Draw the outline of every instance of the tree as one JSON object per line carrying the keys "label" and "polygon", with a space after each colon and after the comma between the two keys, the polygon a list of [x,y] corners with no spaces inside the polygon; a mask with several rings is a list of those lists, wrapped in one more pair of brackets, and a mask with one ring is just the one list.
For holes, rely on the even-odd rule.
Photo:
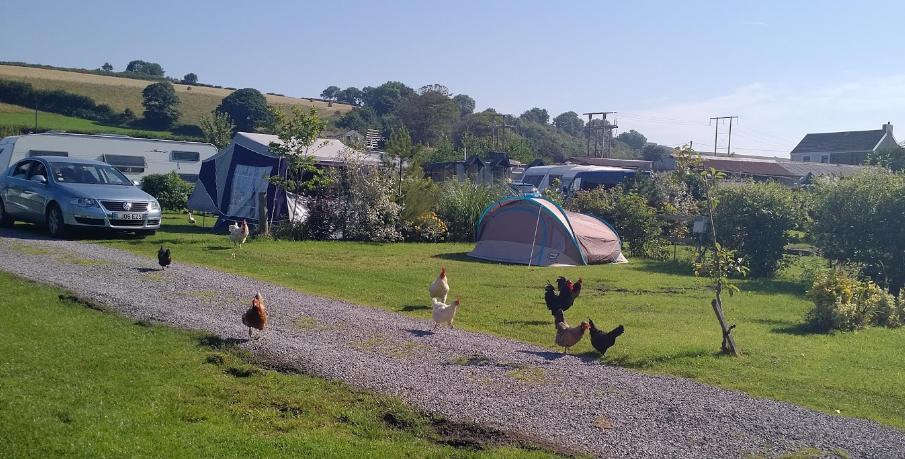
{"label": "tree", "polygon": [[166,129],[170,128],[177,121],[181,114],[176,107],[179,105],[180,101],[172,85],[166,81],[150,84],[143,91],[144,120],[151,126]]}
{"label": "tree", "polygon": [[898,172],[905,171],[905,148],[899,147],[889,148],[871,153],[866,160],[867,164],[879,166],[883,167],[889,170]]}
{"label": "tree", "polygon": [[228,114],[235,124],[238,131],[247,132],[254,132],[257,126],[268,123],[272,120],[265,96],[257,90],[252,88],[244,88],[233,92],[222,100],[216,111],[222,113]]}
{"label": "tree", "polygon": [[360,89],[354,87],[350,87],[343,90],[338,91],[334,93],[335,100],[338,102],[343,103],[354,105],[362,105],[363,93]]}
{"label": "tree", "polygon": [[193,185],[180,178],[176,171],[172,171],[166,174],[149,174],[142,178],[141,183],[142,190],[157,199],[163,209],[180,211],[186,208],[188,198],[193,190]]}
{"label": "tree", "polygon": [[100,68],[104,71],[107,72],[111,72],[113,71],[113,67],[109,62],[105,62],[105,64]]}
{"label": "tree", "polygon": [[403,165],[406,161],[410,161],[414,156],[416,151],[413,147],[410,135],[407,129],[403,126],[401,129],[393,131],[385,146],[385,150],[387,155],[398,163],[398,192],[401,196],[402,192]]}
{"label": "tree", "polygon": [[193,73],[189,73],[184,76],[182,80],[184,84],[190,84],[188,85],[196,84],[198,81],[198,76]]}
{"label": "tree", "polygon": [[452,98],[453,102],[459,107],[460,112],[460,116],[465,116],[473,113],[476,105],[475,100],[469,96],[464,94],[458,94]]}
{"label": "tree", "polygon": [[321,92],[320,97],[325,100],[336,100],[336,93],[340,91],[340,88],[336,86],[330,86]]}
{"label": "tree", "polygon": [[270,115],[273,120],[274,133],[278,136],[280,142],[272,142],[269,146],[270,151],[287,160],[288,167],[285,176],[275,176],[270,178],[271,183],[289,192],[304,193],[319,185],[322,178],[321,171],[315,165],[314,159],[307,153],[325,127],[327,123],[319,117],[313,108],[306,111],[298,106],[293,106],[288,114],[278,109],[270,109]]}
{"label": "tree", "polygon": [[647,143],[647,138],[642,134],[635,130],[629,130],[631,131],[620,133],[616,138],[616,139],[623,142],[633,149],[641,151]]}
{"label": "tree", "polygon": [[356,130],[364,134],[368,129],[380,129],[382,126],[381,118],[369,107],[355,107],[350,111],[342,115],[335,123],[337,127],[350,130]]}
{"label": "tree", "polygon": [[145,75],[162,77],[164,76],[164,72],[162,68],[159,64],[140,60],[134,60],[129,62],[126,68],[126,72],[136,73]]}
{"label": "tree", "polygon": [[582,134],[584,127],[584,121],[579,117],[577,113],[573,111],[569,111],[561,114],[554,118],[553,123],[556,127],[574,136],[579,136]]}
{"label": "tree", "polygon": [[376,114],[380,116],[393,112],[398,105],[405,99],[414,95],[415,93],[413,89],[398,81],[389,81],[377,87],[365,87],[362,92],[362,97],[364,105],[373,109]]}
{"label": "tree", "polygon": [[641,158],[648,161],[659,161],[669,156],[673,152],[672,148],[654,143],[646,143],[641,150]]}
{"label": "tree", "polygon": [[202,115],[199,122],[199,126],[202,132],[205,141],[214,145],[220,150],[224,148],[230,143],[235,126],[228,114],[215,111]]}
{"label": "tree", "polygon": [[542,109],[537,107],[535,107],[523,113],[520,117],[520,119],[531,121],[542,124],[547,124],[549,121],[549,115],[546,109]]}
{"label": "tree", "polygon": [[453,127],[459,118],[459,108],[448,95],[448,91],[438,85],[421,87],[419,93],[404,100],[397,108],[396,113],[402,122],[409,130],[414,143],[433,144],[439,142],[442,138],[450,136]]}

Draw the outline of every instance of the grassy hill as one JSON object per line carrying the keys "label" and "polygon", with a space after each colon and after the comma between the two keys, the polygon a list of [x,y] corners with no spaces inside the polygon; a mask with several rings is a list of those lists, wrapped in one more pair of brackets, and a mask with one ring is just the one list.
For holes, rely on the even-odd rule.
{"label": "grassy hill", "polygon": [[[98,104],[106,104],[119,111],[129,108],[139,115],[143,112],[141,92],[151,81],[103,75],[90,74],[67,71],[9,65],[0,65],[0,79],[29,82],[37,89],[59,89],[90,97]],[[183,113],[179,121],[183,124],[197,124],[202,114],[208,113],[217,107],[222,99],[234,91],[229,89],[173,84],[181,102],[179,109]],[[286,107],[298,105],[315,108],[322,117],[329,118],[352,110],[352,105],[334,103],[332,105],[319,100],[270,95],[266,95],[269,105]],[[0,113],[11,113],[4,109],[0,109]]]}
{"label": "grassy hill", "polygon": [[[168,131],[141,130],[107,125],[90,120],[40,111],[38,111],[38,128],[43,129],[92,134],[99,133],[128,135],[138,137],[163,138],[183,138],[188,136],[175,135]],[[0,103],[0,126],[33,128],[35,124],[35,115],[33,110],[18,106]],[[0,130],[0,137],[6,134]]]}

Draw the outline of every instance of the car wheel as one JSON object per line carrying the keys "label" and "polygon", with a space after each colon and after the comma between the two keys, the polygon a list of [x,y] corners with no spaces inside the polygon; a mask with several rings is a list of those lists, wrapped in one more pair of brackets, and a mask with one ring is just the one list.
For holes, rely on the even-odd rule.
{"label": "car wheel", "polygon": [[48,211],[46,221],[47,229],[50,235],[56,238],[65,238],[68,232],[66,227],[61,209],[58,205],[52,204]]}
{"label": "car wheel", "polygon": [[5,207],[1,199],[0,202],[0,226],[8,227],[13,225],[14,221],[9,214],[6,213]]}

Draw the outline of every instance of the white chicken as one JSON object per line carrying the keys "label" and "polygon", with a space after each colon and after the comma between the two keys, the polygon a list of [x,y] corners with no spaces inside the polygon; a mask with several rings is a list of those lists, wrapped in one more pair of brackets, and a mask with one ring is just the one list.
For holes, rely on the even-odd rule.
{"label": "white chicken", "polygon": [[196,221],[191,211],[189,211],[187,212],[188,216],[188,220],[190,224],[195,225],[196,223]]}
{"label": "white chicken", "polygon": [[449,324],[450,328],[454,328],[454,318],[458,308],[460,305],[460,299],[457,297],[455,301],[448,305],[436,298],[432,298],[432,306],[433,310],[432,314],[432,318],[435,323],[434,330],[442,323],[446,323]]}
{"label": "white chicken", "polygon": [[450,289],[447,279],[445,267],[441,267],[441,270],[436,280],[429,286],[429,293],[432,299],[435,298],[440,299],[444,304],[447,300],[447,296]]}
{"label": "white chicken", "polygon": [[[249,227],[244,219],[241,226],[240,226],[234,222],[228,227],[229,233],[229,238],[233,243],[236,249],[240,248],[242,244],[244,244],[249,234]],[[235,249],[232,256],[235,257]]]}

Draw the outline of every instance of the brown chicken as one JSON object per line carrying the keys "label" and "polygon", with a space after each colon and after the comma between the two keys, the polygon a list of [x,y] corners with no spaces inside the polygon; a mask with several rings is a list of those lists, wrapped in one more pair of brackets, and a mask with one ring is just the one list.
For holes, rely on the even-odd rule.
{"label": "brown chicken", "polygon": [[243,324],[249,327],[249,338],[252,338],[252,328],[258,329],[259,331],[265,329],[267,322],[267,313],[262,295],[258,292],[252,302],[252,306],[243,314],[242,319]]}
{"label": "brown chicken", "polygon": [[557,322],[556,325],[557,332],[555,338],[555,343],[564,348],[564,353],[568,354],[568,349],[576,344],[581,340],[585,333],[589,328],[589,324],[583,321],[579,326],[574,327],[570,327],[565,321],[561,311],[557,311],[555,314]]}

